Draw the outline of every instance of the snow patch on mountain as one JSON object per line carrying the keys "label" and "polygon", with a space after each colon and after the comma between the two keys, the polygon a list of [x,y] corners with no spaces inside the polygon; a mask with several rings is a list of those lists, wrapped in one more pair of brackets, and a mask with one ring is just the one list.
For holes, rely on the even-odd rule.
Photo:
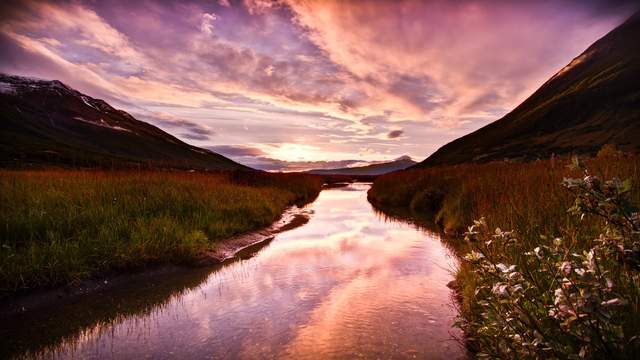
{"label": "snow patch on mountain", "polygon": [[133,133],[133,131],[116,125],[112,125],[108,123],[103,119],[102,119],[98,122],[93,121],[82,118],[82,117],[77,116],[72,119],[93,125],[111,129],[115,130],[120,131],[130,132]]}

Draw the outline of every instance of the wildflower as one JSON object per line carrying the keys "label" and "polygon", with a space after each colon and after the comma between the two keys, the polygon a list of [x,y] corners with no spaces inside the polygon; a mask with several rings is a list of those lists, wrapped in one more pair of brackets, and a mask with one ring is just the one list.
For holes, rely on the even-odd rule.
{"label": "wildflower", "polygon": [[473,250],[465,256],[465,260],[472,262],[475,262],[480,260],[484,258],[484,254],[483,256],[481,253],[474,250]]}
{"label": "wildflower", "polygon": [[566,276],[570,275],[572,270],[572,264],[566,261],[560,265],[560,269]]}
{"label": "wildflower", "polygon": [[611,279],[610,278],[606,278],[605,280],[607,288],[610,289],[614,288],[613,287],[613,283]]}
{"label": "wildflower", "polygon": [[542,257],[542,251],[540,247],[536,247],[535,249],[534,247],[534,253],[540,260]]}
{"label": "wildflower", "polygon": [[508,291],[507,293],[508,285],[503,283],[498,283],[493,286],[492,291],[495,294],[499,296],[505,297],[508,296]]}
{"label": "wildflower", "polygon": [[601,302],[601,305],[604,306],[622,306],[627,304],[627,301],[623,299],[616,298]]}
{"label": "wildflower", "polygon": [[518,278],[522,275],[518,272],[515,271],[511,272],[508,276],[509,279],[513,280]]}
{"label": "wildflower", "polygon": [[561,245],[562,245],[562,239],[558,237],[553,240],[554,245],[558,247]]}
{"label": "wildflower", "polygon": [[585,264],[589,270],[594,271],[596,270],[595,258],[595,254],[593,249],[591,249],[587,254]]}
{"label": "wildflower", "polygon": [[583,180],[586,186],[590,189],[594,187],[594,185],[596,185],[598,181],[597,177],[590,175],[586,175]]}
{"label": "wildflower", "polygon": [[566,300],[565,299],[564,293],[562,289],[559,288],[554,291],[555,298],[554,301],[555,306],[556,305],[558,305]]}

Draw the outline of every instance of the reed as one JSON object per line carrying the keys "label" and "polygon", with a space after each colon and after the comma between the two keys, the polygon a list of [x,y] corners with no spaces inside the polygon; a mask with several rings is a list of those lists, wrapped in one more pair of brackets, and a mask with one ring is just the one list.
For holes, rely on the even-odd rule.
{"label": "reed", "polygon": [[[419,216],[430,215],[448,232],[463,232],[477,219],[484,217],[490,228],[518,229],[525,236],[535,238],[541,233],[548,234],[559,233],[570,229],[593,233],[598,232],[597,225],[585,229],[583,224],[577,229],[578,220],[566,213],[573,200],[572,195],[561,186],[563,178],[580,176],[579,171],[569,169],[570,159],[550,159],[526,163],[495,162],[484,164],[469,164],[433,167],[425,169],[413,169],[385,175],[377,178],[368,195],[370,201],[381,208],[411,208],[414,214]],[[640,179],[640,157],[629,155],[612,155],[584,160],[590,171],[601,178]],[[640,182],[633,181],[632,201],[640,204]]]}
{"label": "reed", "polygon": [[98,274],[165,262],[187,263],[197,258],[227,237],[268,225],[278,217],[287,206],[311,201],[318,193],[322,184],[322,178],[297,174],[238,173],[202,173],[147,171],[90,171],[42,170],[38,171],[0,171],[0,290],[6,295],[21,290],[66,284]]}

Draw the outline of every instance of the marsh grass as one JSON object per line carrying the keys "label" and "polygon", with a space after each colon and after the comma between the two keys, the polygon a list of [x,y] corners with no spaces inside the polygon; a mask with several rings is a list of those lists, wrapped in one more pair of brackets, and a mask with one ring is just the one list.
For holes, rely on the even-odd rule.
{"label": "marsh grass", "polygon": [[0,287],[5,295],[19,290],[66,284],[100,273],[163,262],[184,263],[196,259],[223,238],[271,224],[287,206],[311,200],[319,191],[323,180],[317,177],[292,174],[153,172],[119,171],[115,172],[46,170],[42,171],[0,171]]}
{"label": "marsh grass", "polygon": [[[472,234],[472,241],[466,242],[460,237],[446,238],[456,244],[455,248],[461,257],[470,252],[456,273],[456,285],[460,301],[461,325],[468,336],[469,344],[476,354],[493,358],[632,358],[640,348],[640,277],[637,266],[624,259],[628,253],[638,258],[637,230],[614,230],[616,217],[638,217],[636,210],[619,210],[622,198],[633,209],[640,203],[640,159],[636,156],[604,151],[598,158],[586,159],[583,168],[570,167],[570,159],[553,159],[528,163],[499,162],[410,170],[377,178],[368,197],[378,208],[399,207],[410,209],[412,216],[422,216],[428,213],[444,228],[452,232]],[[590,172],[587,177],[583,172],[585,167]]]}
{"label": "marsh grass", "polygon": [[[592,234],[598,231],[598,224],[584,224],[566,212],[573,202],[572,194],[560,185],[564,177],[580,176],[579,171],[567,168],[570,159],[552,159],[525,163],[494,162],[485,164],[468,164],[452,166],[441,166],[422,169],[413,169],[385,175],[376,179],[368,195],[370,201],[381,208],[390,207],[414,208],[420,214],[427,208],[432,212],[435,219],[446,231],[462,233],[476,219],[484,216],[490,228],[500,227],[519,230],[525,237],[537,238],[540,233],[551,234],[569,230]],[[629,155],[616,155],[584,160],[587,166],[593,174],[605,179],[616,176],[623,179],[640,179],[640,158]],[[634,181],[631,196],[633,202],[640,203],[640,181]],[[439,200],[438,206],[425,202],[432,198],[434,193]]]}

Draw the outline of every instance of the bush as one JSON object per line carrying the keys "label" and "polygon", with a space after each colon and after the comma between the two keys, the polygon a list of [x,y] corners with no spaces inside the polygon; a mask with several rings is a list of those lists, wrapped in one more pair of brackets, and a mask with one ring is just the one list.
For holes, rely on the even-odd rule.
{"label": "bush", "polygon": [[608,158],[617,157],[623,154],[618,150],[616,146],[612,144],[604,144],[598,152],[597,155],[598,158]]}
{"label": "bush", "polygon": [[595,222],[602,232],[594,239],[541,237],[539,246],[529,249],[530,243],[521,241],[516,232],[497,229],[490,235],[485,219],[477,220],[465,235],[472,250],[465,258],[465,276],[473,276],[473,289],[470,307],[461,314],[458,325],[463,328],[478,351],[478,357],[519,358],[634,358],[640,350],[640,215],[629,199],[631,181],[610,180],[605,182],[590,174],[576,161],[574,166],[582,168],[583,178],[564,179],[563,184],[575,195],[575,201],[569,212],[577,216],[585,223]]}

